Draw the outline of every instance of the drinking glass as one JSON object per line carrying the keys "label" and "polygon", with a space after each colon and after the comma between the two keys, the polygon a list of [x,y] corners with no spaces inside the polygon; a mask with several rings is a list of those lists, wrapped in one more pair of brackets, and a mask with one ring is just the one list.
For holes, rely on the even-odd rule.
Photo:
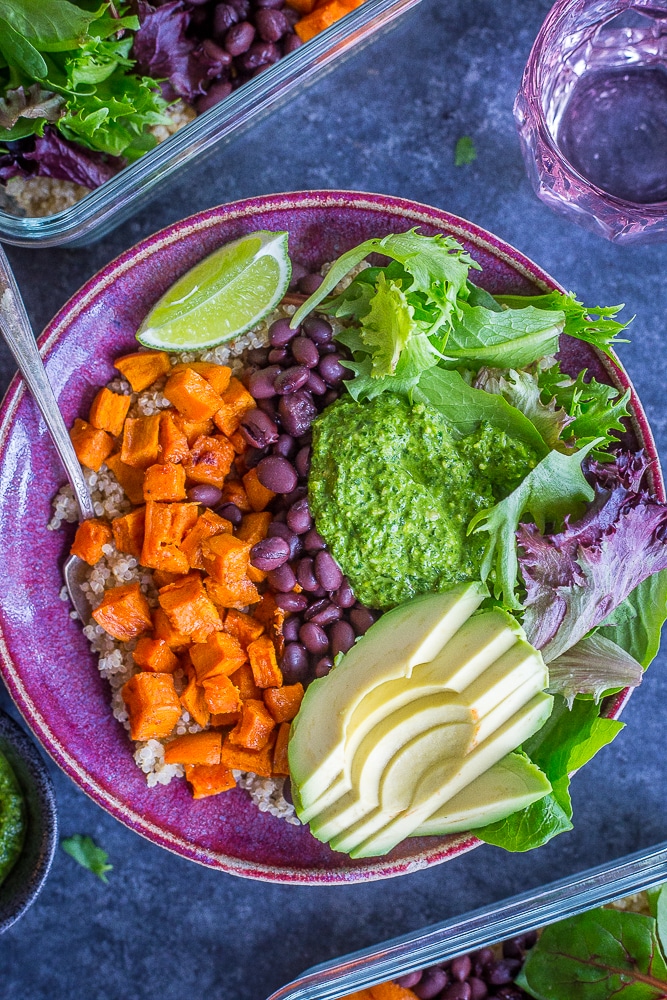
{"label": "drinking glass", "polygon": [[618,243],[667,242],[667,0],[558,0],[548,15],[532,48],[514,107],[526,168],[536,193],[547,205],[588,229]]}

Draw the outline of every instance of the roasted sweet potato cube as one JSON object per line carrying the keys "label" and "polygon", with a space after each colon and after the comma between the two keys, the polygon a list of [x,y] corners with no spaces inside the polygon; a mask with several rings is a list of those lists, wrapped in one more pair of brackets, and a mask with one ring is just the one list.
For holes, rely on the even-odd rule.
{"label": "roasted sweet potato cube", "polygon": [[308,14],[316,7],[316,0],[287,0],[287,5],[303,15]]}
{"label": "roasted sweet potato cube", "polygon": [[134,662],[142,669],[158,673],[173,673],[179,665],[179,660],[164,640],[142,636],[138,640],[133,653]]}
{"label": "roasted sweet potato cube", "polygon": [[278,723],[290,722],[298,713],[304,694],[303,684],[297,683],[280,687],[273,687],[265,689],[263,693],[263,699],[274,720]]}
{"label": "roasted sweet potato cube", "polygon": [[275,599],[271,593],[267,592],[262,595],[261,601],[253,607],[252,616],[267,626],[267,632],[273,641],[278,655],[282,655],[284,646],[283,629],[286,613],[277,606]]}
{"label": "roasted sweet potato cube", "polygon": [[146,505],[146,518],[144,540],[140,562],[145,566],[180,574],[187,574],[190,567],[187,558],[180,547],[185,534],[195,525],[198,515],[198,505],[194,503],[156,503],[150,500]]}
{"label": "roasted sweet potato cube", "polygon": [[324,2],[296,23],[295,31],[304,43],[336,22],[361,4],[364,0],[324,0]]}
{"label": "roasted sweet potato cube", "polygon": [[208,436],[212,434],[215,429],[212,419],[196,421],[187,420],[181,415],[177,413],[176,417],[178,424],[185,435],[188,443],[188,448],[192,447],[196,440],[201,436]]}
{"label": "roasted sweet potato cube", "polygon": [[263,539],[267,537],[268,528],[273,518],[270,512],[262,512],[260,513],[250,513],[245,515],[242,520],[241,524],[236,530],[235,535],[252,546]]}
{"label": "roasted sweet potato cube", "polygon": [[186,499],[186,490],[185,486],[186,478],[185,471],[182,465],[168,463],[166,464],[156,464],[148,467],[146,471],[143,486],[143,495],[146,500],[169,502],[178,502]]}
{"label": "roasted sweet potato cube", "polygon": [[153,634],[155,638],[164,640],[171,650],[178,652],[186,648],[191,644],[191,640],[189,636],[177,632],[172,626],[163,608],[159,607],[152,610]]}
{"label": "roasted sweet potato cube", "polygon": [[172,367],[172,375],[191,369],[205,379],[209,383],[216,393],[221,394],[228,388],[231,376],[231,369],[227,366],[216,364],[212,362],[188,362],[186,363],[178,363]]}
{"label": "roasted sweet potato cube", "polygon": [[200,799],[222,793],[235,787],[236,782],[231,770],[222,764],[212,765],[185,765],[186,777],[191,786],[194,799]]}
{"label": "roasted sweet potato cube", "polygon": [[232,445],[237,456],[238,455],[242,455],[248,450],[248,444],[240,431],[237,431],[233,434],[228,436],[228,439]]}
{"label": "roasted sweet potato cube", "polygon": [[232,523],[207,508],[199,517],[195,525],[186,535],[181,545],[182,550],[186,556],[191,567],[197,569],[204,569],[204,564],[201,547],[204,540],[218,534],[232,532]]}
{"label": "roasted sweet potato cube", "polygon": [[248,645],[247,653],[257,687],[263,688],[278,687],[282,685],[282,673],[278,665],[274,644],[268,636],[264,635]]}
{"label": "roasted sweet potato cube", "polygon": [[160,415],[159,440],[159,454],[161,463],[180,463],[188,459],[189,453],[188,439],[181,425],[180,417],[173,410],[165,410]]}
{"label": "roasted sweet potato cube", "polygon": [[121,461],[127,465],[144,470],[158,462],[159,454],[159,439],[160,413],[136,418],[127,418],[124,425],[121,449]]}
{"label": "roasted sweet potato cube", "polygon": [[108,457],[105,463],[107,467],[113,474],[131,502],[134,504],[143,504],[143,484],[145,473],[143,469],[133,467],[122,462],[119,452]]}
{"label": "roasted sweet potato cube", "polygon": [[275,493],[262,485],[259,481],[255,467],[246,473],[243,477],[243,485],[250,505],[253,511],[257,512],[264,511],[268,505],[275,496]]}
{"label": "roasted sweet potato cube", "polygon": [[89,422],[93,427],[103,430],[116,437],[120,436],[131,402],[130,396],[115,393],[104,386],[97,394],[91,406],[89,414]]}
{"label": "roasted sweet potato cube", "polygon": [[190,652],[190,656],[196,672],[198,682],[202,683],[205,678],[218,674],[231,675],[248,660],[245,652],[236,638],[225,632],[214,633],[203,643],[194,644]]}
{"label": "roasted sweet potato cube", "polygon": [[108,544],[112,541],[113,535],[110,525],[105,521],[95,518],[82,521],[77,529],[73,543],[70,550],[72,554],[77,556],[92,566],[103,557],[103,546]]}
{"label": "roasted sweet potato cube", "polygon": [[168,353],[161,351],[141,351],[120,357],[113,364],[129,382],[134,392],[141,392],[162,376],[170,372],[171,366]]}
{"label": "roasted sweet potato cube", "polygon": [[211,713],[218,714],[236,713],[241,709],[241,701],[239,691],[225,674],[216,674],[205,678],[201,683],[204,694],[205,702]]}
{"label": "roasted sweet potato cube", "polygon": [[237,431],[243,416],[250,410],[255,409],[257,404],[253,397],[238,379],[231,377],[228,387],[221,395],[221,405],[213,417],[215,424],[225,435],[229,436]]}
{"label": "roasted sweet potato cube", "polygon": [[288,753],[288,744],[290,732],[290,723],[284,721],[279,726],[273,754],[273,772],[277,775],[289,776]]}
{"label": "roasted sweet potato cube", "polygon": [[213,713],[210,717],[210,722],[211,726],[222,727],[232,727],[236,725],[240,718],[241,715],[240,708],[239,711],[227,713]]}
{"label": "roasted sweet potato cube", "polygon": [[206,484],[222,487],[234,460],[235,454],[232,446],[227,439],[221,436],[202,436],[198,437],[192,446],[188,458],[183,464],[188,479],[195,483]]}
{"label": "roasted sweet potato cube", "polygon": [[165,746],[164,761],[168,764],[177,764],[214,765],[220,762],[222,735],[218,730],[207,730],[196,733],[189,733],[179,736],[172,740]]}
{"label": "roasted sweet potato cube", "polygon": [[159,603],[166,614],[173,629],[180,634],[190,636],[194,642],[203,642],[212,632],[222,630],[222,623],[216,609],[205,590],[198,572],[192,572],[181,580],[160,589],[159,594]]}
{"label": "roasted sweet potato cube", "polygon": [[223,609],[244,609],[258,601],[260,596],[256,588],[249,579],[245,579],[233,586],[217,583],[208,576],[205,580],[206,591],[216,607]]}
{"label": "roasted sweet potato cube", "polygon": [[181,706],[176,692],[172,675],[168,673],[159,673],[141,672],[131,677],[122,688],[121,694],[127,709],[130,723],[130,735],[133,740],[144,741],[151,739],[160,739],[169,735],[179,719],[181,712]]}
{"label": "roasted sweet potato cube", "polygon": [[140,560],[144,540],[146,508],[142,506],[134,509],[127,514],[114,519],[111,524],[115,545],[118,551],[128,553]]}
{"label": "roasted sweet potato cube", "polygon": [[249,563],[249,554],[251,546],[229,533],[223,533],[209,538],[202,542],[202,554],[206,570],[214,581],[233,588],[246,578],[246,574]]}
{"label": "roasted sweet potato cube", "polygon": [[260,750],[250,750],[240,745],[230,742],[230,733],[223,739],[220,762],[229,768],[253,773],[265,777],[270,777],[272,773],[273,748],[275,741],[275,730],[273,730],[265,747]]}
{"label": "roasted sweet potato cube", "polygon": [[252,616],[240,611],[234,609],[230,609],[225,617],[223,624],[224,631],[235,637],[239,642],[243,649],[247,649],[248,644],[257,639],[263,634],[265,627],[263,623],[257,620]]}
{"label": "roasted sweet potato cube", "polygon": [[174,583],[180,580],[187,574],[183,573],[177,573],[159,569],[155,569],[153,572],[153,581],[157,590],[169,584]]}
{"label": "roasted sweet potato cube", "polygon": [[108,589],[104,594],[102,602],[92,613],[93,618],[114,638],[123,641],[134,639],[152,627],[150,610],[146,597],[141,591],[139,583],[132,583]]}
{"label": "roasted sweet potato cube", "polygon": [[242,700],[245,701],[251,699],[260,700],[262,697],[263,692],[255,683],[252,670],[249,664],[244,664],[229,677],[238,689]]}
{"label": "roasted sweet potato cube", "polygon": [[261,750],[266,746],[276,724],[272,717],[261,700],[247,700],[242,703],[241,718],[235,727],[229,734],[229,742],[253,750]]}
{"label": "roasted sweet potato cube", "polygon": [[241,481],[228,478],[223,485],[221,503],[234,503],[242,513],[247,513],[253,510],[244,487]]}
{"label": "roasted sweet potato cube", "polygon": [[70,437],[79,462],[83,465],[97,472],[112,452],[114,448],[113,438],[105,431],[94,427],[85,421],[77,418],[70,432]]}
{"label": "roasted sweet potato cube", "polygon": [[180,697],[181,703],[183,707],[190,715],[194,722],[204,728],[210,723],[210,712],[206,703],[204,691],[193,676],[189,680]]}
{"label": "roasted sweet potato cube", "polygon": [[212,418],[222,404],[221,397],[205,379],[191,368],[187,367],[169,377],[163,391],[164,395],[169,401],[187,420],[203,420]]}
{"label": "roasted sweet potato cube", "polygon": [[374,1000],[414,1000],[416,994],[410,989],[393,982],[388,982],[375,985],[369,989],[370,997]]}

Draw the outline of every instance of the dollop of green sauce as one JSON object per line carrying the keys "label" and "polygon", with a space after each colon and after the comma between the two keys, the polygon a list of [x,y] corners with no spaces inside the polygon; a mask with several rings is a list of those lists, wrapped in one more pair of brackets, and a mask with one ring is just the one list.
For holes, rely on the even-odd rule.
{"label": "dollop of green sauce", "polygon": [[4,881],[21,853],[26,831],[26,821],[24,799],[14,772],[5,756],[0,752],[0,884]]}
{"label": "dollop of green sauce", "polygon": [[483,422],[472,435],[455,440],[445,419],[432,407],[411,404],[396,395],[385,393],[363,404],[346,397],[328,408],[314,424],[311,468],[309,476],[309,500],[317,528],[352,585],[358,599],[371,608],[388,608],[425,592],[445,590],[457,583],[478,578],[486,537],[483,533],[466,536],[468,524],[477,511],[491,507],[514,490],[538,461],[538,456],[525,444]]}

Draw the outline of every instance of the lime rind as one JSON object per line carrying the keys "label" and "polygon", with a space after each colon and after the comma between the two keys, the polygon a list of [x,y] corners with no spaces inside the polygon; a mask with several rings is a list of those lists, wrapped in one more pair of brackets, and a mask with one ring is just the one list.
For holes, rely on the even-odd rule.
{"label": "lime rind", "polygon": [[136,335],[137,340],[145,347],[173,352],[198,351],[214,347],[240,336],[260,323],[280,302],[287,291],[291,276],[291,264],[288,252],[288,232],[257,231],[225,245],[201,261],[172,285],[158,301],[143,321]]}

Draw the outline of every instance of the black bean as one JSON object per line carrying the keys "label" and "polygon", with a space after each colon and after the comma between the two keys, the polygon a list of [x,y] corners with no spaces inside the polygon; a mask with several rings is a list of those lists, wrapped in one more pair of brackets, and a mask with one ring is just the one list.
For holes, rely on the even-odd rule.
{"label": "black bean", "polygon": [[272,9],[274,10],[282,8],[284,6],[285,0],[255,0],[255,4],[257,8],[264,9]]}
{"label": "black bean", "polygon": [[245,465],[248,469],[255,468],[261,460],[261,459],[265,457],[267,453],[267,449],[249,447],[244,454],[244,461]]}
{"label": "black bean", "polygon": [[326,548],[326,543],[320,534],[313,528],[306,533],[304,540],[304,547],[309,554],[314,554],[318,552],[322,549]]}
{"label": "black bean", "polygon": [[207,92],[203,95],[197,98],[194,104],[197,114],[202,114],[228,96],[233,90],[231,82],[221,80],[213,83]]}
{"label": "black bean", "polygon": [[514,939],[503,942],[502,949],[503,957],[506,958],[523,959],[523,939],[514,938]]}
{"label": "black bean", "polygon": [[256,408],[247,412],[241,419],[240,430],[244,438],[251,447],[263,448],[278,440],[279,434],[277,426],[271,418],[261,410]]}
{"label": "black bean", "polygon": [[233,526],[238,527],[242,523],[243,515],[238,506],[232,503],[226,503],[221,505],[216,509],[216,513],[220,516],[231,522]]}
{"label": "black bean", "polygon": [[318,552],[315,558],[314,563],[315,574],[320,585],[328,592],[336,591],[342,583],[343,579],[343,574],[333,557],[326,549]]}
{"label": "black bean", "polygon": [[335,389],[329,389],[327,393],[322,397],[321,402],[322,407],[325,408],[330,405],[338,399],[339,395],[339,391]]}
{"label": "black bean", "polygon": [[311,370],[307,381],[305,384],[305,388],[316,396],[323,396],[327,391],[327,385],[321,377],[315,371]]}
{"label": "black bean", "polygon": [[312,526],[312,516],[310,512],[307,497],[303,497],[292,504],[287,512],[286,522],[289,528],[298,535],[306,534]]}
{"label": "black bean", "polygon": [[309,659],[305,648],[301,643],[295,642],[289,642],[285,646],[280,665],[283,676],[283,681],[289,684],[304,680],[307,675],[309,666]]}
{"label": "black bean", "polygon": [[300,617],[296,615],[291,615],[285,619],[282,630],[285,643],[297,641],[298,637],[298,631],[303,623]]}
{"label": "black bean", "polygon": [[[323,626],[329,625],[341,618],[342,610],[334,604],[323,598],[319,600],[307,610],[304,616],[306,620],[313,621],[317,624]],[[317,604],[319,610],[314,614],[309,614]]]}
{"label": "black bean", "polygon": [[318,346],[318,348],[321,356],[336,353],[338,349],[337,345],[333,342]]}
{"label": "black bean", "polygon": [[239,56],[248,51],[254,40],[255,36],[255,28],[247,21],[242,21],[232,26],[225,35],[224,42],[225,47],[232,56]]}
{"label": "black bean", "polygon": [[469,977],[468,982],[471,989],[471,1000],[485,1000],[488,996],[488,988],[482,979],[475,977]]}
{"label": "black bean", "polygon": [[395,980],[396,984],[406,989],[412,989],[420,980],[423,974],[422,970],[416,970],[400,977]]}
{"label": "black bean", "polygon": [[316,678],[320,678],[326,676],[330,671],[333,666],[333,660],[329,657],[323,657],[317,661],[314,668],[314,674]]}
{"label": "black bean", "polygon": [[[333,600],[340,607],[344,609],[352,608],[355,603],[355,595],[349,582],[345,576],[339,588],[333,596]],[[355,625],[354,621],[351,622],[358,634],[362,634]],[[305,540],[305,546],[308,551],[308,534]]]}
{"label": "black bean", "polygon": [[241,68],[246,71],[259,69],[277,62],[280,57],[280,51],[278,47],[275,43],[266,41],[253,42],[247,52],[240,56],[239,61]]}
{"label": "black bean", "polygon": [[300,37],[295,32],[291,32],[285,35],[282,44],[283,55],[286,56],[300,47],[303,43]]}
{"label": "black bean", "polygon": [[289,29],[290,25],[283,13],[281,11],[273,9],[264,9],[258,11],[255,16],[255,24],[260,35],[263,40],[271,42],[277,42]]}
{"label": "black bean", "polygon": [[[287,562],[268,573],[268,582],[271,588],[282,593],[287,594],[292,591],[297,581],[294,572]],[[301,608],[285,609],[286,610],[302,610]]]}
{"label": "black bean", "polygon": [[310,316],[304,321],[303,328],[304,334],[319,347],[329,343],[333,340],[333,329],[330,323],[318,316]]}
{"label": "black bean", "polygon": [[325,607],[330,603],[326,597],[313,601],[303,615],[305,621],[309,621]]}
{"label": "black bean", "polygon": [[309,428],[318,411],[309,392],[301,390],[280,399],[279,408],[279,415],[283,426],[286,431],[296,437],[303,435]]}
{"label": "black bean", "polygon": [[[293,291],[297,289],[298,284],[302,277],[309,273],[307,268],[296,261],[292,261],[292,268],[289,289]],[[290,17],[291,8],[289,8],[283,12],[289,21]],[[297,335],[300,330],[297,329],[293,331],[293,335]]]}
{"label": "black bean", "polygon": [[319,625],[309,622],[302,626],[299,632],[299,637],[301,642],[310,653],[317,654],[321,654],[325,653],[329,646],[329,640],[324,630]]}
{"label": "black bean", "polygon": [[288,434],[280,434],[276,441],[272,450],[274,454],[290,460],[294,455],[296,451],[296,443],[293,437]]}
{"label": "black bean", "polygon": [[227,0],[237,11],[240,19],[244,19],[247,18],[250,12],[251,6],[250,0]]}
{"label": "black bean", "polygon": [[[307,488],[303,485],[298,487],[290,493],[283,496],[284,505],[287,510],[293,503],[306,497],[307,497]],[[287,512],[285,519],[287,523]]]}
{"label": "black bean", "polygon": [[217,72],[213,75],[220,75],[221,72],[232,64],[233,57],[224,49],[211,39],[208,38],[203,41],[201,46],[202,50],[209,59],[215,61]]}
{"label": "black bean", "polygon": [[441,1000],[471,1000],[472,991],[470,985],[466,982],[457,982],[448,987],[441,995]]}
{"label": "black bean", "polygon": [[263,366],[267,364],[269,351],[267,347],[261,347],[259,348],[253,348],[248,350],[246,354],[246,359],[250,364],[258,366]]}
{"label": "black bean", "polygon": [[289,777],[286,777],[283,784],[282,793],[284,800],[289,804],[293,805],[293,799],[291,787],[291,783]]}
{"label": "black bean", "polygon": [[269,329],[269,339],[272,346],[276,348],[280,348],[284,347],[298,335],[299,330],[290,328],[290,318],[280,318],[272,323]]}
{"label": "black bean", "polygon": [[336,353],[327,355],[321,358],[318,367],[318,372],[325,382],[330,386],[338,386],[348,372],[340,362],[340,355]]}
{"label": "black bean", "polygon": [[275,600],[278,607],[287,612],[302,612],[308,607],[309,601],[307,595],[300,593],[279,593],[275,595]]}
{"label": "black bean", "polygon": [[256,543],[250,550],[250,564],[261,571],[271,571],[283,565],[288,559],[290,555],[290,549],[288,543],[280,537],[267,537]]}
{"label": "black bean", "polygon": [[277,394],[282,395],[292,394],[304,386],[308,379],[310,372],[308,368],[303,365],[295,365],[284,370],[281,374],[277,376],[274,383],[274,387]]}
{"label": "black bean", "polygon": [[349,616],[351,625],[358,636],[364,635],[375,621],[376,617],[370,610],[361,607],[351,609]]}
{"label": "black bean", "polygon": [[269,526],[267,535],[272,538],[277,537],[283,539],[287,544],[289,548],[289,559],[295,559],[302,551],[302,544],[300,538],[295,533],[291,531],[287,525],[274,519]]}
{"label": "black bean", "polygon": [[[488,947],[479,950],[473,953],[472,959],[475,969],[482,968],[492,962],[493,962],[495,957],[492,949]],[[474,974],[479,975],[477,971]]]}
{"label": "black bean", "polygon": [[472,963],[469,955],[462,955],[453,959],[450,965],[450,970],[452,978],[460,982],[465,981],[471,973],[472,969]]}
{"label": "black bean", "polygon": [[289,352],[287,348],[279,347],[281,348],[272,348],[268,355],[268,361],[272,364],[280,364],[286,361],[289,357]]}
{"label": "black bean", "polygon": [[514,977],[512,968],[510,966],[511,960],[500,960],[489,965],[485,970],[484,978],[487,983],[496,986],[504,985],[512,982]]}
{"label": "black bean", "polygon": [[214,37],[220,40],[224,40],[226,33],[234,24],[238,23],[239,17],[237,10],[230,3],[220,3],[215,6],[213,17],[213,31]]}
{"label": "black bean", "polygon": [[300,477],[307,478],[310,468],[311,449],[309,445],[303,446],[305,447],[300,448],[295,457],[294,462],[295,466]]}
{"label": "black bean", "polygon": [[187,498],[191,501],[202,504],[208,507],[215,507],[220,501],[222,497],[222,491],[213,485],[200,484],[193,487],[187,491]]}
{"label": "black bean", "polygon": [[[300,19],[302,15],[295,9],[288,6],[283,12],[291,27],[293,28]],[[303,273],[300,277],[304,274],[308,273],[307,269],[303,267]],[[294,269],[294,263],[293,266]]]}
{"label": "black bean", "polygon": [[320,359],[316,344],[309,337],[299,336],[292,341],[291,348],[294,357],[298,364],[305,366],[310,369],[316,367]]}
{"label": "black bean", "polygon": [[282,369],[278,366],[271,366],[269,367],[252,372],[248,381],[248,388],[251,395],[256,399],[268,399],[275,395],[274,382],[276,377],[280,374]]}
{"label": "black bean", "polygon": [[257,466],[257,476],[260,484],[276,493],[289,493],[296,487],[298,479],[294,466],[285,458],[279,455],[271,455],[262,459]]}
{"label": "black bean", "polygon": [[318,582],[314,574],[313,561],[310,557],[305,557],[299,560],[296,572],[297,580],[303,590],[311,593],[317,590],[318,586]]}
{"label": "black bean", "polygon": [[339,653],[346,653],[354,644],[356,637],[352,627],[347,621],[337,621],[330,627],[329,634],[332,654],[335,656]]}
{"label": "black bean", "polygon": [[431,1000],[439,994],[449,983],[449,979],[447,974],[442,968],[436,967],[423,970],[423,976],[413,989],[417,996],[422,1000]]}
{"label": "black bean", "polygon": [[301,278],[298,284],[299,290],[304,294],[309,296],[318,289],[324,280],[323,276],[317,273],[310,273]]}
{"label": "black bean", "polygon": [[265,414],[275,421],[278,414],[277,397],[266,399],[261,399],[257,400],[257,408],[262,410]]}
{"label": "black bean", "polygon": [[536,943],[538,939],[538,935],[536,931],[530,931],[523,934],[524,944],[524,948],[527,950],[532,948]]}

